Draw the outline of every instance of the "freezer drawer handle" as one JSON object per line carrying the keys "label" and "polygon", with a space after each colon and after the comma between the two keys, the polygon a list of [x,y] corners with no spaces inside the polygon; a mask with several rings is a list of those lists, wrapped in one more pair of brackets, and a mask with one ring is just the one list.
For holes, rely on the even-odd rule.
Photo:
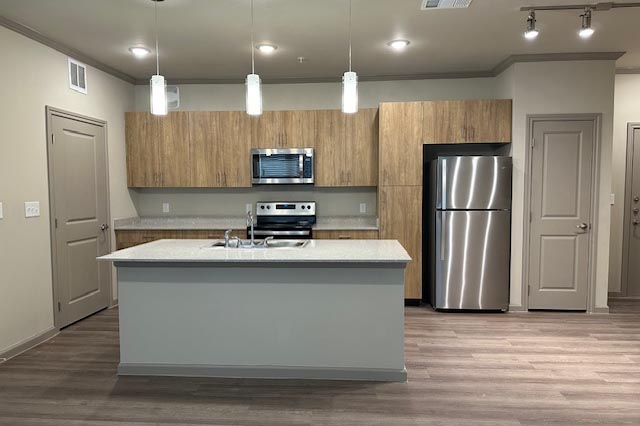
{"label": "freezer drawer handle", "polygon": [[441,252],[440,260],[443,261],[445,260],[446,242],[446,213],[444,210],[442,213],[441,235],[440,254]]}

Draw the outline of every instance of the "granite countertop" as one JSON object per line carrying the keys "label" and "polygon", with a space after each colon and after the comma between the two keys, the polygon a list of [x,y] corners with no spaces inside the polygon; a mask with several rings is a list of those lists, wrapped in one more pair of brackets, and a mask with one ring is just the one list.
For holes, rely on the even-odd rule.
{"label": "granite countertop", "polygon": [[397,240],[311,240],[304,248],[272,248],[240,249],[236,248],[212,247],[212,240],[160,240],[125,249],[98,258],[98,260],[120,263],[281,263],[384,263],[405,264],[411,261],[411,257]]}
{"label": "granite countertop", "polygon": [[[233,229],[237,230],[246,228],[246,220],[245,216],[239,217],[159,217],[137,217],[118,219],[114,220],[114,230],[220,230]],[[377,218],[369,216],[337,216],[335,217],[318,217],[314,229],[319,230],[378,230]]]}

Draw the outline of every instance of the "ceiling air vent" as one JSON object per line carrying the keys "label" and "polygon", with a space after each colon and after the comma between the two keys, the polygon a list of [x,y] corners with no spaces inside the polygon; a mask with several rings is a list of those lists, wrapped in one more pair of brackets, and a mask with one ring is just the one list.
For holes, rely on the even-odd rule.
{"label": "ceiling air vent", "polygon": [[472,0],[423,0],[421,10],[445,9],[449,9],[468,8]]}
{"label": "ceiling air vent", "polygon": [[79,92],[87,95],[87,67],[86,65],[68,57],[69,69],[69,84],[71,89]]}

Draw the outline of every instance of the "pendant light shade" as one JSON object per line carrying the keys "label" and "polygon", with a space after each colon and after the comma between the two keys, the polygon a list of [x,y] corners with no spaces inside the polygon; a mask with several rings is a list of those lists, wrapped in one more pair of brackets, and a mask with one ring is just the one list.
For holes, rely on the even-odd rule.
{"label": "pendant light shade", "polygon": [[356,72],[349,71],[344,73],[343,77],[342,88],[342,112],[345,113],[349,113],[349,114],[358,112],[358,78]]}
{"label": "pendant light shade", "polygon": [[342,85],[342,113],[352,114],[358,112],[358,78],[356,72],[352,71],[351,63],[352,61],[352,21],[351,17],[352,13],[352,2],[349,0],[349,14],[348,12],[349,20],[349,70],[343,74]]}
{"label": "pendant light shade", "polygon": [[152,75],[150,83],[150,110],[152,114],[157,115],[166,115],[168,111],[167,95],[165,78],[161,75]]}
{"label": "pendant light shade", "polygon": [[167,115],[168,111],[168,104],[165,78],[159,72],[159,54],[158,31],[158,23],[157,6],[158,0],[152,0],[154,3],[155,25],[156,51],[156,74],[151,77],[150,84],[150,112],[154,115]]}
{"label": "pendant light shade", "polygon": [[261,81],[259,75],[255,74],[248,74],[246,80],[246,112],[250,115],[257,116],[262,114],[262,100]]}

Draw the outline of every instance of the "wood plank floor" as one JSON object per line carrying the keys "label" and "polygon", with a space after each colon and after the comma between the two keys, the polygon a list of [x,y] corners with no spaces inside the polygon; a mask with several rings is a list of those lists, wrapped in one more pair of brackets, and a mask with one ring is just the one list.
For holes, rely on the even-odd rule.
{"label": "wood plank floor", "polygon": [[394,425],[493,425],[497,426],[542,425],[640,425],[640,308],[639,302],[623,302],[620,314],[613,305],[611,315],[590,315],[574,313],[486,314],[439,314],[425,308],[406,308],[406,354],[409,382],[388,384],[353,382],[282,381],[185,378],[117,377],[118,347],[118,310],[105,311],[68,328],[52,340],[0,366],[0,426],[44,426],[255,425]]}

